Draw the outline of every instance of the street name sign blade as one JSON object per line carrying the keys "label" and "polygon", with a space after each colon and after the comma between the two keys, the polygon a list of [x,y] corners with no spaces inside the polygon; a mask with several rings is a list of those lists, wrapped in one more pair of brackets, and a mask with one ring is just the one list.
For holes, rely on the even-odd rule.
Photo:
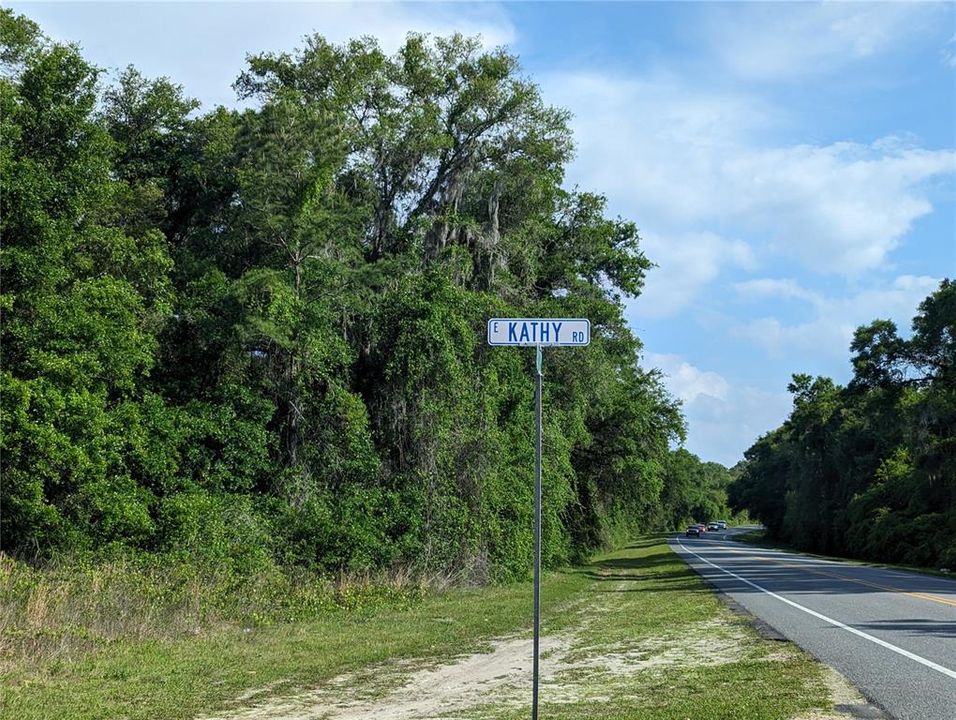
{"label": "street name sign blade", "polygon": [[575,318],[490,318],[488,322],[488,344],[495,346],[557,347],[586,346],[590,341],[590,320]]}

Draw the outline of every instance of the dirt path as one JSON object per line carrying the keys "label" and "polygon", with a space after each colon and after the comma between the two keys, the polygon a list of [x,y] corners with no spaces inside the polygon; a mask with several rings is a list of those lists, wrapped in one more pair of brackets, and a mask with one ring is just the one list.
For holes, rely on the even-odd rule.
{"label": "dirt path", "polygon": [[[233,710],[199,720],[450,720],[464,717],[487,720],[530,706],[532,640],[529,636],[497,638],[489,643],[487,651],[464,655],[438,662],[426,660],[391,662],[336,677],[308,691],[283,694],[275,684],[237,696]],[[787,663],[798,653],[790,645],[781,645],[776,651],[755,656],[754,634],[728,613],[697,623],[690,623],[661,636],[622,640],[619,634],[609,643],[606,631],[627,608],[627,594],[622,585],[621,590],[595,594],[575,610],[578,620],[568,633],[541,637],[541,694],[550,704],[601,703],[611,695],[625,693],[675,666],[716,665],[756,659],[770,663]],[[833,702],[863,701],[835,672],[827,676]],[[854,716],[834,711],[807,714],[795,720],[840,720]]]}
{"label": "dirt path", "polygon": [[[461,717],[464,712],[479,716],[530,704],[532,641],[530,637],[509,637],[492,640],[487,651],[457,657],[443,664],[392,662],[334,678],[311,690],[284,696],[276,694],[276,684],[237,697],[237,710],[204,718],[200,720],[395,720],[441,720]],[[550,702],[575,702],[587,699],[600,700],[610,679],[686,661],[689,640],[656,638],[638,644],[598,647],[589,645],[587,628],[593,619],[612,615],[624,596],[611,592],[577,610],[579,620],[573,631],[563,635],[543,636],[541,640],[541,690]],[[727,638],[728,627],[710,622],[684,630],[693,637],[702,657],[717,653],[708,663],[732,662],[739,654],[733,651],[740,631],[732,631]]]}
{"label": "dirt path", "polygon": [[[490,652],[465,656],[445,665],[413,669],[406,663],[394,663],[361,673],[340,676],[314,690],[289,697],[268,700],[234,713],[218,716],[222,720],[252,720],[258,718],[273,720],[363,720],[368,717],[386,720],[404,720],[451,717],[464,710],[495,700],[497,705],[511,700],[517,703],[526,694],[531,674],[531,639],[513,638],[495,641]],[[556,673],[556,660],[565,654],[569,645],[566,638],[542,638],[541,651],[551,659],[542,665],[542,680],[547,683]]]}

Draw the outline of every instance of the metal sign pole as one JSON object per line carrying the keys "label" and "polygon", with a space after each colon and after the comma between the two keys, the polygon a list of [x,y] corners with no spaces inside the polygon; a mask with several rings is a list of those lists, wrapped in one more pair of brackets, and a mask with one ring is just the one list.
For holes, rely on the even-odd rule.
{"label": "metal sign pole", "polygon": [[542,502],[541,473],[542,439],[542,351],[540,346],[536,346],[536,438],[535,493],[535,546],[533,603],[534,607],[533,628],[533,681],[532,720],[538,720],[539,653],[540,617],[540,577],[541,555],[541,506]]}
{"label": "metal sign pole", "polygon": [[492,346],[535,347],[536,369],[535,391],[536,429],[535,462],[535,501],[533,615],[533,675],[532,720],[538,720],[539,667],[540,615],[540,587],[542,538],[542,347],[583,347],[590,344],[591,322],[586,318],[488,318],[487,325],[487,343]]}

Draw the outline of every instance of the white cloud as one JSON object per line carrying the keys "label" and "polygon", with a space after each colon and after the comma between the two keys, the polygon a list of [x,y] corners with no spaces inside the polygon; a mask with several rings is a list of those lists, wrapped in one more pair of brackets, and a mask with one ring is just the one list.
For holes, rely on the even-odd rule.
{"label": "white cloud", "polygon": [[709,371],[703,371],[687,362],[677,355],[669,354],[645,353],[644,360],[646,365],[661,369],[665,376],[665,384],[670,393],[685,403],[690,402],[703,395],[722,400],[727,399],[729,384],[720,374]]}
{"label": "white cloud", "polygon": [[711,9],[709,21],[703,24],[704,40],[724,66],[738,77],[764,81],[790,80],[839,71],[846,66],[890,51],[911,41],[935,23],[946,8],[928,3],[887,3],[834,2],[830,3],[760,3]]}
{"label": "white cloud", "polygon": [[845,318],[820,316],[809,322],[788,325],[773,317],[765,317],[733,327],[731,333],[764,348],[773,357],[780,357],[795,350],[807,353],[816,353],[827,356],[834,360],[845,358],[852,335],[857,326],[861,324]]}
{"label": "white cloud", "polygon": [[676,233],[672,235],[663,236],[649,232],[642,234],[642,248],[649,259],[658,266],[648,273],[645,289],[639,298],[630,302],[629,306],[637,316],[647,318],[667,317],[673,315],[693,302],[704,288],[719,275],[722,267],[731,266],[754,269],[756,261],[750,247],[740,240],[730,240],[709,232]]}
{"label": "white cloud", "polygon": [[809,301],[815,307],[815,317],[807,322],[786,324],[774,317],[766,317],[734,326],[731,333],[748,340],[775,355],[797,351],[816,355],[823,354],[835,359],[846,359],[849,345],[856,328],[877,319],[892,319],[905,335],[920,302],[938,287],[940,280],[929,276],[898,276],[889,287],[866,289],[847,297],[827,297],[802,288],[792,280],[760,280],[737,284],[735,288],[741,296],[751,299],[770,298],[797,298]]}
{"label": "white cloud", "polygon": [[956,173],[956,154],[951,150],[927,150],[908,140],[890,136],[871,143],[842,142],[823,145],[805,144],[763,147],[756,143],[774,120],[774,113],[761,104],[745,97],[700,92],[666,77],[651,81],[573,72],[545,79],[546,96],[553,102],[571,108],[579,156],[568,172],[572,181],[607,192],[614,210],[638,219],[644,229],[661,235],[690,232],[729,225],[764,238],[769,251],[794,260],[815,271],[853,276],[885,264],[887,255],[901,243],[915,221],[932,211],[931,182]]}
{"label": "white cloud", "polygon": [[804,145],[767,150],[743,149],[724,166],[723,178],[733,193],[729,210],[738,220],[766,233],[779,254],[797,259],[812,270],[852,275],[881,266],[890,252],[897,247],[917,219],[933,211],[926,187],[929,180],[956,172],[956,153],[948,150],[933,151],[902,145],[890,137],[868,145],[844,142],[823,146]]}
{"label": "white cloud", "polygon": [[467,35],[481,35],[485,48],[514,43],[517,33],[504,7],[497,3],[439,5],[420,3],[322,2],[106,3],[35,3],[15,2],[10,6],[39,22],[46,33],[59,40],[80,43],[85,57],[104,68],[121,68],[132,62],[149,77],[166,76],[183,85],[188,95],[198,98],[206,108],[219,104],[238,106],[232,84],[244,67],[247,54],[286,52],[303,47],[303,37],[316,33],[337,44],[364,35],[376,37],[384,50],[391,53],[399,48],[409,31],[440,35],[458,32]]}
{"label": "white cloud", "polygon": [[942,50],[942,56],[944,64],[951,68],[956,68],[956,33]]}
{"label": "white cloud", "polygon": [[457,32],[467,35],[481,35],[485,48],[512,44],[516,38],[516,31],[502,6],[492,3],[471,6],[454,3],[450,5],[399,3],[336,2],[311,5],[314,15],[313,25],[331,41],[340,42],[363,35],[374,35],[387,52],[394,52],[404,43],[407,33],[412,31],[438,35],[446,35]]}
{"label": "white cloud", "polygon": [[735,283],[733,287],[740,298],[747,300],[757,300],[767,298],[796,299],[815,303],[819,301],[820,297],[817,293],[803,288],[795,279],[768,279],[764,278]]}
{"label": "white cloud", "polygon": [[572,127],[578,151],[569,173],[574,180],[609,193],[617,206],[634,213],[646,227],[648,222],[686,227],[717,212],[723,199],[711,193],[729,149],[741,146],[750,132],[766,127],[774,116],[765,106],[743,97],[698,92],[669,77],[642,80],[591,73],[576,72],[544,76],[542,84],[547,100],[573,111]]}
{"label": "white cloud", "polygon": [[741,459],[744,453],[760,436],[777,427],[786,419],[792,407],[792,398],[787,392],[767,392],[753,386],[731,384],[726,398],[721,399],[703,394],[683,407],[691,431],[687,445],[688,449],[706,460],[715,460],[727,466],[731,466]]}
{"label": "white cloud", "polygon": [[729,466],[741,459],[744,451],[762,434],[778,426],[787,416],[791,407],[791,396],[784,392],[767,392],[750,385],[732,383],[718,373],[698,368],[677,355],[646,353],[643,364],[648,367],[659,367],[664,374],[664,382],[670,393],[682,400],[689,429],[687,448],[704,459],[717,461]]}

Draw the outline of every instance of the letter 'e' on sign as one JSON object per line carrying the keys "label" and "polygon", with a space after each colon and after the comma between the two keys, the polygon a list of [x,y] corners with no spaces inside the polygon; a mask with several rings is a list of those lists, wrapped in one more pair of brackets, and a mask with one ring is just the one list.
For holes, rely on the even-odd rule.
{"label": "letter 'e' on sign", "polygon": [[585,346],[590,343],[590,321],[586,319],[572,318],[493,318],[488,320],[488,344],[495,346],[536,346],[540,347]]}

